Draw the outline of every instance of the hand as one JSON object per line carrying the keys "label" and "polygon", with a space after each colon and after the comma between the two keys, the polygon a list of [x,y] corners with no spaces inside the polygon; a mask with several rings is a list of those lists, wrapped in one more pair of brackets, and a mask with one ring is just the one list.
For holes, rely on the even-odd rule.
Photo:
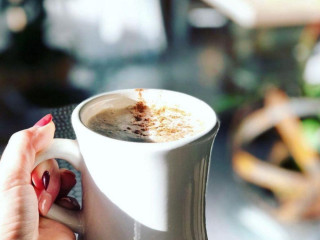
{"label": "hand", "polygon": [[28,129],[16,133],[11,137],[0,161],[0,233],[1,239],[37,240],[44,239],[75,239],[74,233],[67,227],[55,221],[42,217],[46,215],[55,199],[58,197],[58,203],[66,207],[78,210],[79,206],[75,200],[66,196],[71,189],[76,184],[75,176],[71,171],[58,168],[58,163],[54,160],[49,160],[42,163],[33,170],[35,161],[35,157],[37,153],[47,147],[53,139],[55,128],[51,115],[48,115],[43,118],[34,126]]}

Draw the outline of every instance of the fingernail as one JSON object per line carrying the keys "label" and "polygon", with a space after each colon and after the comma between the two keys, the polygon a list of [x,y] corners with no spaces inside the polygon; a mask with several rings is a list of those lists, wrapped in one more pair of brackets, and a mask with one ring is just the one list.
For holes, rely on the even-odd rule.
{"label": "fingernail", "polygon": [[71,197],[64,197],[62,198],[61,198],[56,201],[57,203],[58,204],[63,207],[67,208],[71,210],[80,210],[80,206],[78,202],[75,198]]}
{"label": "fingernail", "polygon": [[41,127],[46,125],[52,121],[52,115],[50,114],[48,114],[45,116],[36,123],[35,126]]}
{"label": "fingernail", "polygon": [[63,171],[62,171],[60,176],[61,178],[61,184],[60,191],[58,197],[59,198],[67,196],[68,194],[71,190],[76,184],[77,182],[75,173],[69,170],[65,170]]}
{"label": "fingernail", "polygon": [[76,177],[75,173],[69,170],[66,170],[62,173],[67,175],[71,177],[69,178],[75,178]]}
{"label": "fingernail", "polygon": [[47,171],[46,170],[43,174],[42,178],[42,182],[45,190],[47,190],[50,180],[50,173]]}
{"label": "fingernail", "polygon": [[39,199],[38,207],[41,214],[44,216],[47,214],[51,206],[52,202],[52,196],[48,193],[44,191],[43,191],[40,196]]}

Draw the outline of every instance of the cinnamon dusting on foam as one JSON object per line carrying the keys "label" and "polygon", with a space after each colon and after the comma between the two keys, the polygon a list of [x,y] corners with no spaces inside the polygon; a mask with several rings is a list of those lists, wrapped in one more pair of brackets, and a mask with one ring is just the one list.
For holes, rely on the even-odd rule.
{"label": "cinnamon dusting on foam", "polygon": [[89,127],[93,130],[107,136],[123,140],[145,142],[168,142],[194,135],[204,130],[204,125],[202,121],[196,119],[196,117],[175,106],[167,106],[147,105],[142,95],[143,89],[136,89],[138,92],[138,100],[135,105],[132,105],[122,109],[107,109],[93,117],[89,122]]}
{"label": "cinnamon dusting on foam", "polygon": [[155,141],[160,142],[171,141],[180,139],[185,137],[189,135],[194,135],[196,128],[191,124],[195,124],[192,120],[190,123],[190,116],[191,115],[180,109],[173,107],[162,106],[161,108],[157,108],[155,105],[148,107],[143,101],[139,101],[134,106],[129,108],[134,118],[133,125],[140,127],[140,130],[134,130],[134,133],[143,137],[147,136],[155,138]]}

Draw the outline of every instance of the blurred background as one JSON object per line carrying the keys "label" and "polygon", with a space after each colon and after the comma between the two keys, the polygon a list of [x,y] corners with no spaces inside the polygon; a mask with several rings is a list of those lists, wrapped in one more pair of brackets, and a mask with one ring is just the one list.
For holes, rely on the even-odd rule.
{"label": "blurred background", "polygon": [[[320,144],[320,98],[320,1],[313,0],[116,0],[0,0],[0,154],[4,148],[11,134],[21,129],[31,126],[49,109],[57,109],[75,104],[94,94],[124,88],[161,88],[180,91],[198,97],[212,106],[218,114],[222,124],[214,146],[207,197],[207,227],[210,240],[313,240],[320,239],[320,201],[318,173],[318,152]],[[291,105],[279,112],[289,112],[278,121],[268,117],[278,115],[279,111],[265,114],[245,122],[258,111],[278,104]],[[252,155],[238,157],[239,149],[244,149]],[[315,160],[305,167],[307,153]],[[246,128],[236,136],[244,121]],[[272,141],[277,141],[279,148],[275,147]],[[269,89],[278,89],[271,94]]]}

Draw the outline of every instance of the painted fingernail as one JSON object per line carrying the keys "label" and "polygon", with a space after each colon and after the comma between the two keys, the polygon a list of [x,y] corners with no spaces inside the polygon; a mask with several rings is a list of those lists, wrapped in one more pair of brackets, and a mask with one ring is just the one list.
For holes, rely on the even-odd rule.
{"label": "painted fingernail", "polygon": [[62,173],[70,177],[71,178],[76,178],[75,172],[74,174],[73,172],[69,170],[66,170]]}
{"label": "painted fingernail", "polygon": [[47,215],[48,212],[51,206],[52,202],[52,196],[47,192],[43,191],[40,196],[39,199],[38,207],[40,212],[43,216]]}
{"label": "painted fingernail", "polygon": [[50,114],[48,114],[45,116],[36,123],[35,126],[41,127],[46,125],[52,121],[52,115]]}
{"label": "painted fingernail", "polygon": [[46,170],[43,174],[42,178],[42,182],[45,189],[46,190],[47,190],[50,180],[50,173],[47,171]]}
{"label": "painted fingernail", "polygon": [[80,210],[80,206],[78,202],[75,198],[71,197],[64,197],[62,198],[61,198],[56,201],[57,203],[58,204],[63,207],[67,208],[71,210]]}
{"label": "painted fingernail", "polygon": [[63,171],[62,171],[60,176],[61,178],[61,182],[60,191],[58,197],[59,198],[67,196],[68,194],[71,190],[76,184],[77,182],[75,173],[69,170],[65,170]]}

